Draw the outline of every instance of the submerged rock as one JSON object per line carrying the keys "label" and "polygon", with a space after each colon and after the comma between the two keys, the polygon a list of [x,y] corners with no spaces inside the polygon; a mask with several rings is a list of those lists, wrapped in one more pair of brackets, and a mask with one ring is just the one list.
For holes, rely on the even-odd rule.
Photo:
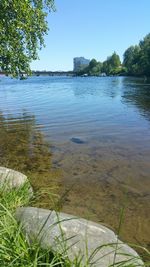
{"label": "submerged rock", "polygon": [[[68,257],[73,260],[77,257],[82,259],[82,264],[86,264],[88,262],[89,266],[102,267],[107,267],[114,263],[118,263],[122,261],[126,261],[136,267],[144,266],[143,262],[135,251],[127,245],[120,241],[117,237],[114,232],[102,225],[63,213],[57,213],[54,211],[30,207],[25,208],[18,208],[16,212],[16,216],[17,220],[21,223],[25,232],[30,240],[35,240],[39,242],[42,248],[51,248],[54,252],[56,251],[63,254],[67,252]],[[125,266],[130,266],[128,265],[122,265]]]}
{"label": "submerged rock", "polygon": [[76,138],[74,137],[70,139],[71,141],[77,144],[84,144],[86,142],[84,141],[79,138]]}

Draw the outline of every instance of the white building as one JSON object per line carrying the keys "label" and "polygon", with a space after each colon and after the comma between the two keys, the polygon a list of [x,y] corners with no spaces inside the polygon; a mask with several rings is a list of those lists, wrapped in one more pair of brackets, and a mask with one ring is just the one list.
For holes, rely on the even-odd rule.
{"label": "white building", "polygon": [[73,69],[76,73],[76,71],[80,71],[81,70],[89,65],[90,61],[89,59],[85,59],[84,57],[75,57],[73,60]]}

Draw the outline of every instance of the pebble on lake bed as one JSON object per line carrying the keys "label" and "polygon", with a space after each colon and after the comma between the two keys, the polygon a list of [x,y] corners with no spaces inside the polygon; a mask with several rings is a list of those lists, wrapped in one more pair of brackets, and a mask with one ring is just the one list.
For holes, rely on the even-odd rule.
{"label": "pebble on lake bed", "polygon": [[79,144],[84,144],[86,142],[82,140],[83,139],[72,137],[74,138],[69,139],[74,143]]}

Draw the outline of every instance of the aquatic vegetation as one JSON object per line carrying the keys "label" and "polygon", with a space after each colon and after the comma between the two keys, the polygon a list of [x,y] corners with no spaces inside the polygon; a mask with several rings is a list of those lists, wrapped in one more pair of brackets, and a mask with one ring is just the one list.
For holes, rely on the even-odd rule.
{"label": "aquatic vegetation", "polygon": [[[40,195],[38,192],[38,197],[36,200],[36,205],[39,206],[52,208],[55,201],[55,207],[57,201],[60,189],[61,179],[61,172],[59,169],[53,170],[52,167],[52,155],[50,151],[50,144],[44,140],[44,135],[36,127],[35,120],[34,116],[29,115],[25,113],[19,117],[15,118],[11,116],[5,118],[1,113],[0,116],[0,165],[22,172],[28,176],[33,187],[35,191],[40,191]],[[48,193],[53,191],[53,199],[51,198],[51,194]]]}

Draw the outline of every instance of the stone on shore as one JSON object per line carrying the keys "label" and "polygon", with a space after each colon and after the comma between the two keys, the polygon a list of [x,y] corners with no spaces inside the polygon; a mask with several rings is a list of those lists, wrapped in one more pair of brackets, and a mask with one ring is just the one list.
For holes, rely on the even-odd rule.
{"label": "stone on shore", "polygon": [[[3,187],[4,190],[11,190],[15,188],[19,188],[25,184],[30,182],[28,181],[27,176],[17,171],[7,168],[4,167],[0,167],[0,186]],[[33,192],[31,185],[29,183],[29,192],[30,196],[32,196]]]}
{"label": "stone on shore", "polygon": [[[115,258],[115,263],[123,261],[127,261],[128,264],[123,266],[133,266],[139,267],[144,265],[138,254],[130,247],[119,240],[113,231],[102,225],[63,213],[58,213],[54,211],[30,207],[24,208],[18,208],[16,212],[16,219],[21,223],[26,234],[30,241],[34,241],[35,240],[39,242],[42,248],[51,248],[54,252],[58,252],[63,253],[67,251],[67,254],[70,259],[73,260],[77,257],[81,257],[83,266],[86,262],[87,259],[89,259],[89,266],[102,267],[107,267],[114,263]],[[121,266],[119,265],[112,265],[115,266]]]}

